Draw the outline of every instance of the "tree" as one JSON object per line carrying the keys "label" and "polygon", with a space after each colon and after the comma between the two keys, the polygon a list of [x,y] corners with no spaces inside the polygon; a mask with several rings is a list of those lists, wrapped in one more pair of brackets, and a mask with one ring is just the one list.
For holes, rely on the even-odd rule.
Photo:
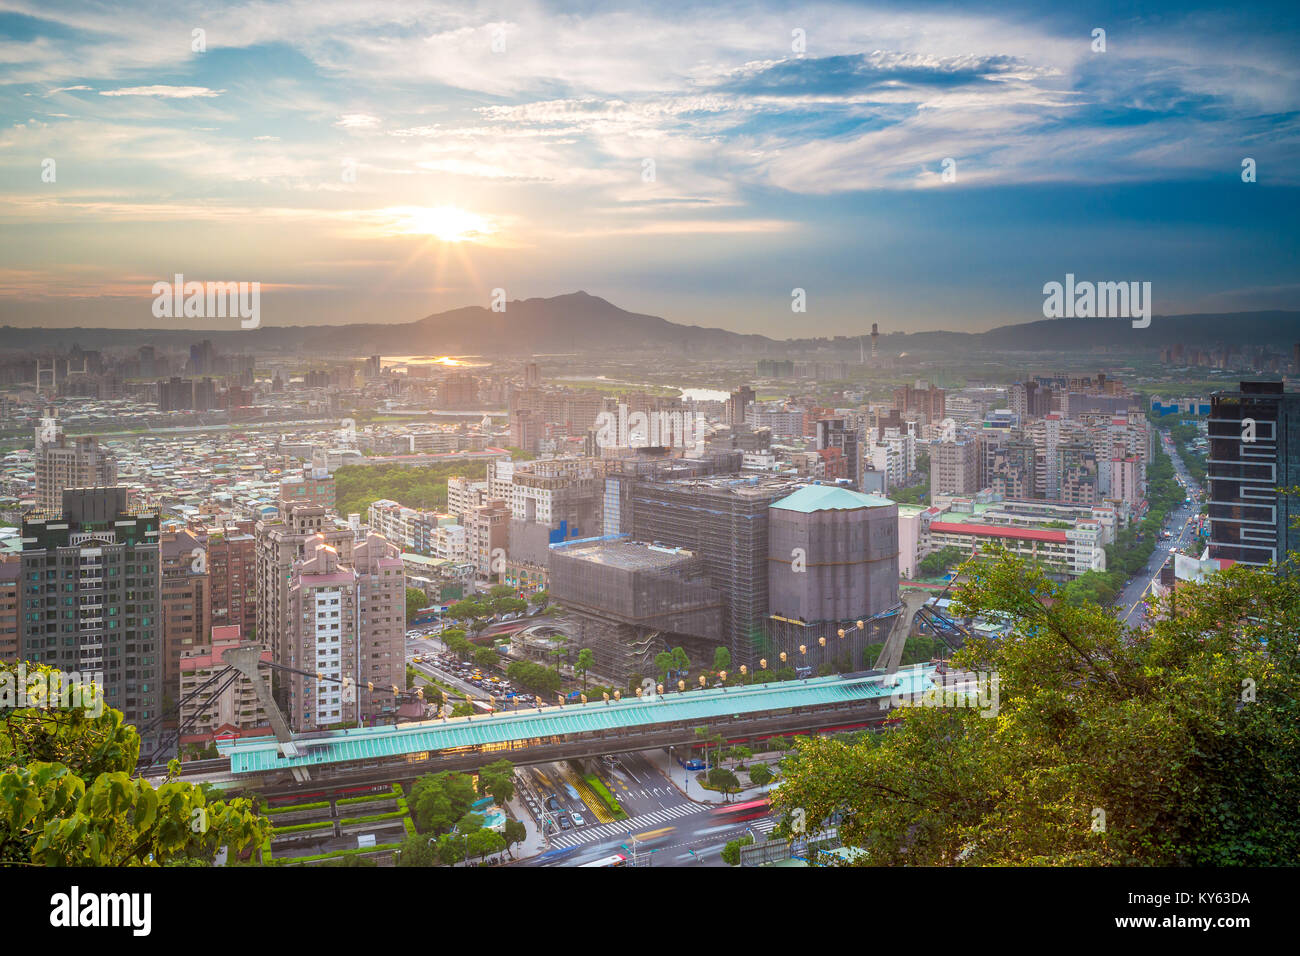
{"label": "tree", "polygon": [[995,551],[956,593],[959,614],[1009,614],[1014,631],[1002,641],[975,636],[953,658],[954,667],[999,676],[993,707],[908,707],[894,731],[855,742],[802,738],[772,803],[779,812],[802,808],[809,823],[843,813],[839,831],[845,845],[863,850],[860,865],[1280,865],[1300,857],[1300,726],[1293,713],[1300,691],[1296,621],[1300,619],[1300,580],[1238,565],[1178,589],[1176,613],[1167,600],[1153,623],[1131,630],[1102,608],[1059,600],[1061,588],[1026,560]]}
{"label": "tree", "polygon": [[418,612],[428,606],[428,600],[423,590],[408,586],[405,591],[406,599],[406,621],[408,626],[412,624]]}
{"label": "tree", "polygon": [[455,654],[459,659],[463,660],[475,650],[474,645],[467,639],[465,631],[458,629],[451,629],[443,633],[441,638],[443,643],[451,653]]}
{"label": "tree", "polygon": [[517,592],[515,588],[509,585],[502,584],[492,585],[487,594],[491,599],[512,598],[517,597]]}
{"label": "tree", "polygon": [[466,843],[465,837],[459,834],[446,833],[438,838],[437,847],[437,857],[443,865],[450,866],[465,859]]}
{"label": "tree", "polygon": [[513,818],[507,818],[504,828],[504,838],[508,847],[512,847],[517,844],[522,843],[527,837],[527,830],[526,825],[522,822]]}
{"label": "tree", "polygon": [[528,598],[529,603],[536,604],[544,608],[547,604],[549,600],[549,592],[546,590],[539,590]]}
{"label": "tree", "polygon": [[492,612],[489,604],[484,604],[472,599],[465,599],[452,604],[445,613],[445,616],[453,620],[472,624],[476,619],[489,616]]}
{"label": "tree", "polygon": [[480,669],[487,670],[494,668],[501,660],[501,656],[495,651],[489,648],[477,647],[473,652],[473,661]]}
{"label": "tree", "polygon": [[937,577],[947,572],[950,568],[959,563],[965,558],[965,554],[961,549],[949,546],[927,555],[918,562],[918,570],[921,575],[927,577]]}
{"label": "tree", "polygon": [[514,783],[514,767],[508,760],[501,759],[481,769],[478,776],[478,790],[481,795],[489,795],[500,804],[508,802],[513,796],[515,788]]}
{"label": "tree", "polygon": [[430,837],[418,834],[406,836],[398,852],[397,867],[425,867],[436,866],[440,862],[436,848],[430,845]]}
{"label": "tree", "polygon": [[446,485],[448,477],[461,476],[476,480],[485,478],[486,463],[465,464],[459,462],[414,468],[401,465],[358,465],[341,467],[334,474],[338,514],[345,515],[351,513],[366,514],[371,503],[386,498],[398,501],[409,507],[425,510],[446,510]]}
{"label": "tree", "polygon": [[731,669],[732,659],[729,649],[724,646],[717,646],[714,652],[713,667],[715,671],[722,671]]}
{"label": "tree", "polygon": [[578,654],[576,664],[576,670],[582,674],[583,686],[584,694],[586,690],[586,681],[588,672],[595,663],[595,659],[594,654],[590,648],[582,648]]}
{"label": "tree", "polygon": [[[54,866],[154,866],[187,863],[207,866],[224,845],[236,855],[246,848],[261,846],[269,837],[270,823],[257,815],[249,799],[216,800],[215,788],[179,782],[180,761],[169,762],[166,779],[156,788],[145,779],[133,777],[140,750],[138,730],[123,722],[122,712],[87,699],[90,707],[36,707],[0,708],[0,807],[0,863]],[[18,684],[17,663],[0,662],[0,686],[10,690]],[[50,681],[51,668],[26,662],[26,687],[38,676]]]}
{"label": "tree", "polygon": [[558,692],[561,682],[559,675],[552,670],[532,661],[515,661],[507,665],[506,675],[514,684],[540,696],[551,696]]}
{"label": "tree", "polygon": [[727,842],[724,846],[721,852],[721,857],[724,862],[731,866],[739,865],[740,861],[740,848],[744,846],[752,845],[754,841],[753,837],[747,834],[737,839]]}
{"label": "tree", "polygon": [[477,796],[474,787],[472,778],[465,774],[452,771],[446,771],[436,774],[427,774],[417,779],[411,786],[409,804],[414,810],[415,821],[422,832],[442,832],[447,830],[468,811]]}
{"label": "tree", "polygon": [[757,786],[763,786],[771,782],[774,777],[772,770],[768,765],[762,763],[750,766],[749,771],[749,775],[751,783]]}
{"label": "tree", "polygon": [[470,703],[463,700],[453,704],[451,717],[455,718],[469,716],[473,716],[476,712],[476,708]]}
{"label": "tree", "polygon": [[720,767],[715,767],[707,773],[709,785],[723,792],[727,796],[740,790],[740,784],[737,775],[731,770]]}
{"label": "tree", "polygon": [[672,653],[668,651],[664,651],[655,655],[654,660],[654,666],[660,682],[667,682],[670,673],[674,667],[674,657]]}
{"label": "tree", "polygon": [[[337,867],[350,868],[373,868],[378,866],[377,861],[358,854],[350,854],[333,859],[324,861],[320,865],[333,868]],[[402,865],[399,861],[398,865]]]}
{"label": "tree", "polygon": [[673,649],[671,653],[673,662],[673,670],[680,672],[685,672],[690,670],[690,659],[683,647],[678,646]]}
{"label": "tree", "polygon": [[516,613],[524,613],[527,609],[527,602],[522,599],[515,597],[504,597],[502,598],[494,598],[491,603],[491,609],[495,614]]}
{"label": "tree", "polygon": [[469,834],[468,846],[470,855],[475,856],[482,860],[489,855],[500,852],[506,849],[506,842],[502,835],[491,829],[480,829]]}

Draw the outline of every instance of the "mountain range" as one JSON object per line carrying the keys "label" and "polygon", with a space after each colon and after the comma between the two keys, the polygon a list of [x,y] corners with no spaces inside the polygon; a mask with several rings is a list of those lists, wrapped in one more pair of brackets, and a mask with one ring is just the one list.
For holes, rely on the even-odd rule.
{"label": "mountain range", "polygon": [[[37,328],[0,327],[0,348],[25,352],[65,351],[74,344],[86,350],[143,346],[186,348],[200,338],[211,339],[224,353],[307,352],[318,355],[415,354],[481,355],[619,351],[643,349],[678,350],[687,355],[736,354],[781,356],[825,348],[842,349],[850,361],[860,353],[860,336],[776,340],[767,336],[675,323],[660,317],[626,311],[597,296],[582,291],[551,297],[509,301],[501,313],[476,305],[442,312],[408,323],[365,323],[323,326],[280,326],[241,330],[235,320],[212,320],[226,327],[173,329]],[[1289,353],[1292,343],[1300,343],[1300,311],[1262,311],[1165,316],[1153,316],[1149,328],[1137,329],[1123,319],[1046,319],[973,333],[938,331],[907,333],[892,330],[889,317],[864,316],[862,338],[875,320],[883,327],[878,346],[885,355],[922,351],[1087,351],[1099,346],[1141,351],[1179,343],[1193,347],[1270,345]]]}

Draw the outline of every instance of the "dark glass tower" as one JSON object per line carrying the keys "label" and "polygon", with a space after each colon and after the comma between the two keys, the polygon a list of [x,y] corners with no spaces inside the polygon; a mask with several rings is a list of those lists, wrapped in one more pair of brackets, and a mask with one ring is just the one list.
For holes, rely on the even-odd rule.
{"label": "dark glass tower", "polygon": [[1300,529],[1295,524],[1300,515],[1300,497],[1278,492],[1300,484],[1300,393],[1284,393],[1281,382],[1242,382],[1239,390],[1212,393],[1207,470],[1209,482],[1210,556],[1256,566],[1283,561],[1290,550],[1300,552]]}

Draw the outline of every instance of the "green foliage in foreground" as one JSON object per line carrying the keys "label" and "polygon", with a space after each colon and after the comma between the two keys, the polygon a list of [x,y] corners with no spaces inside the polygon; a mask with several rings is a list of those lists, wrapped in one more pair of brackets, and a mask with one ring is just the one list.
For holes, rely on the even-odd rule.
{"label": "green foliage in foreground", "polygon": [[1060,589],[1024,560],[1002,554],[969,570],[971,581],[959,591],[960,613],[1007,612],[1017,623],[1011,636],[998,642],[975,639],[953,658],[958,666],[999,675],[997,716],[964,707],[917,707],[902,711],[899,727],[855,743],[805,737],[785,764],[787,780],[772,797],[778,813],[804,809],[808,825],[844,811],[840,832],[845,845],[864,849],[856,865],[1287,865],[1300,854],[1300,673],[1296,664],[1300,628],[1300,581],[1236,565],[1202,584],[1179,587],[1175,617],[1157,620],[1144,630],[1129,630],[1100,606],[1046,600]]}
{"label": "green foliage in foreground", "polygon": [[[131,776],[139,756],[140,738],[135,728],[123,722],[121,711],[105,706],[97,717],[84,708],[0,708],[0,864],[32,864],[52,866],[147,866],[210,863],[222,846],[229,846],[233,857],[248,847],[261,847],[269,835],[270,823],[258,817],[249,799],[212,800],[207,789],[175,780],[181,764],[172,760],[166,780],[158,786]],[[0,681],[17,682],[17,664],[0,662]],[[28,677],[51,669],[28,662]]]}

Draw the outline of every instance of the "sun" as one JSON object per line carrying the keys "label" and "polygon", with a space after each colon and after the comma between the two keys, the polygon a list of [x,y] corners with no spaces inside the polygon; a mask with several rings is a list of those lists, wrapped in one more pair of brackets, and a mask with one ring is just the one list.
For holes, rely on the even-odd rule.
{"label": "sun", "polygon": [[485,218],[454,206],[415,207],[406,211],[405,232],[431,236],[445,242],[462,242],[486,237],[494,231],[490,222]]}

